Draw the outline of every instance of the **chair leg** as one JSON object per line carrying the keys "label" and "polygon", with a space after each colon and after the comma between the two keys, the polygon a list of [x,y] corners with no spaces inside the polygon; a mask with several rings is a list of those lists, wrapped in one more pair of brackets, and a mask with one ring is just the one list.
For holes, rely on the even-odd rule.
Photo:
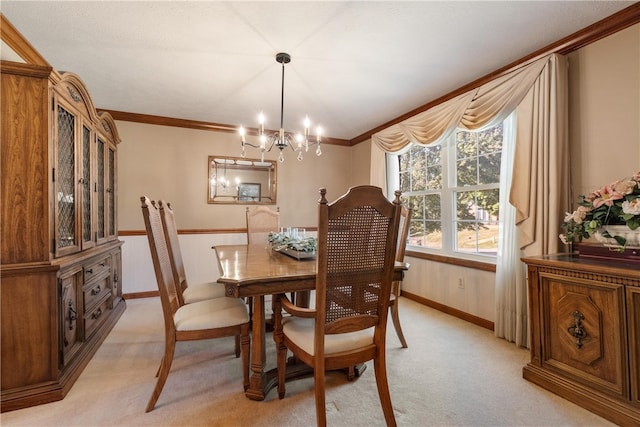
{"label": "chair leg", "polygon": [[162,358],[159,366],[156,372],[155,377],[157,378],[162,368],[162,366],[164,362],[164,355],[163,358]]}
{"label": "chair leg", "polygon": [[239,341],[241,348],[242,363],[243,377],[243,385],[245,392],[248,388],[250,383],[249,377],[250,363],[250,339],[249,332],[250,328],[248,323],[241,326],[241,331],[240,336],[236,336],[236,344],[237,346]]}
{"label": "chair leg", "polygon": [[376,381],[379,396],[386,422],[388,427],[396,427],[396,422],[391,401],[389,390],[386,370],[385,351],[384,347],[379,349],[376,357],[373,362]]}
{"label": "chair leg", "polygon": [[235,354],[236,358],[237,358],[241,356],[241,335],[236,335],[235,338]]}
{"label": "chair leg", "polygon": [[395,299],[390,306],[390,310],[393,323],[396,333],[400,341],[403,348],[407,348],[408,346],[401,327],[399,316],[398,306],[399,302],[399,288],[400,282],[393,282],[393,291],[395,295]]}
{"label": "chair leg", "polygon": [[314,368],[314,387],[315,393],[316,407],[317,427],[326,427],[327,423],[326,416],[326,409],[325,386],[325,374],[324,363],[321,363],[321,366],[316,365]]}
{"label": "chair leg", "polygon": [[146,412],[153,410],[165,384],[173,360],[175,349],[175,338],[173,339],[167,339],[165,345],[165,352],[162,361],[161,366],[156,385],[146,408]]}

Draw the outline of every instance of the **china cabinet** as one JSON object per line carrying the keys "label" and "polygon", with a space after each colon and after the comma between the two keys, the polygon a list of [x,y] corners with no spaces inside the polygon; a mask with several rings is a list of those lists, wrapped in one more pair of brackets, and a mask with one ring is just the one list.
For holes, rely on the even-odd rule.
{"label": "china cabinet", "polygon": [[640,264],[627,260],[614,261],[582,257],[576,254],[560,254],[522,259],[527,264],[529,307],[530,313],[531,361],[523,368],[523,377],[617,424],[624,426],[640,426]]}
{"label": "china cabinet", "polygon": [[125,309],[121,283],[121,242],[117,237],[117,146],[120,141],[114,121],[109,114],[96,112],[85,85],[77,75],[53,70],[43,65],[2,61],[1,66],[1,217],[0,221],[1,259],[1,410],[6,411],[58,400],[64,397]]}

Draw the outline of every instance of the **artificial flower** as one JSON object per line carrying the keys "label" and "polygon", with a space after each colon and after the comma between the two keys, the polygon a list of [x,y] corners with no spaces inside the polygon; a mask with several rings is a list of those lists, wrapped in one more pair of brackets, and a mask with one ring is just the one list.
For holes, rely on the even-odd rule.
{"label": "artificial flower", "polygon": [[626,225],[629,229],[634,230],[640,227],[640,170],[630,178],[625,178],[604,186],[586,196],[579,196],[578,206],[574,212],[566,213],[562,226],[563,232],[559,237],[564,244],[579,242],[590,237],[594,232],[599,231],[605,237],[610,237],[616,240],[623,249],[626,244],[626,240],[623,236],[611,235],[601,229],[607,225]]}

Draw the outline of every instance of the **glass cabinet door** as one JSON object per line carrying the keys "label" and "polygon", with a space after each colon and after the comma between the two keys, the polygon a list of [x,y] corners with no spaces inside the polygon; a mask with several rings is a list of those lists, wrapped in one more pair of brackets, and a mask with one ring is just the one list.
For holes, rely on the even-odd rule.
{"label": "glass cabinet door", "polygon": [[92,143],[92,133],[90,129],[83,125],[82,132],[82,169],[80,181],[82,206],[82,249],[87,249],[95,246],[94,225],[92,203],[93,199],[92,194],[92,165],[91,161]]}
{"label": "glass cabinet door", "polygon": [[116,213],[116,187],[115,189],[116,181],[116,148],[109,143],[108,148],[107,179],[107,234],[109,239],[116,238],[117,236]]}
{"label": "glass cabinet door", "polygon": [[56,220],[55,225],[55,252],[57,256],[79,251],[77,194],[76,177],[76,148],[75,143],[76,127],[78,123],[78,118],[58,103],[56,114],[57,139],[56,150],[56,164],[53,176],[54,180]]}
{"label": "glass cabinet door", "polygon": [[100,244],[106,240],[106,197],[105,192],[106,188],[105,179],[105,152],[106,144],[99,136],[97,139],[96,162],[96,170],[97,174],[96,181],[96,199],[97,203],[96,208],[96,213],[97,219],[96,223],[97,243]]}

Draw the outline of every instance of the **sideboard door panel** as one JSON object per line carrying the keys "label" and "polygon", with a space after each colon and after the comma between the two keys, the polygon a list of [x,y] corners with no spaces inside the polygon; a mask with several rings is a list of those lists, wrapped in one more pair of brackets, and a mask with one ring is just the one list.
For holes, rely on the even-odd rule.
{"label": "sideboard door panel", "polygon": [[624,290],[622,286],[582,279],[578,281],[568,277],[556,277],[552,275],[542,275],[543,304],[547,307],[544,311],[544,321],[548,342],[542,363],[572,376],[579,381],[615,395],[626,396],[628,392],[628,376],[626,356],[626,343],[620,338],[626,336],[624,312]]}

